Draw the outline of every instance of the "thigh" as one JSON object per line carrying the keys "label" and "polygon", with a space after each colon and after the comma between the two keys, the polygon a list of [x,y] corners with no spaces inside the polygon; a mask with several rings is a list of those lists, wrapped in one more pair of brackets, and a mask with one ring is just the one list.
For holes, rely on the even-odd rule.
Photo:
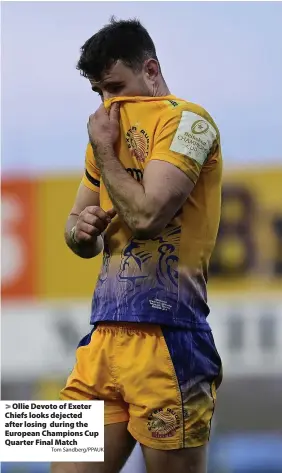
{"label": "thigh", "polygon": [[129,406],[130,418],[128,428],[133,437],[141,444],[152,449],[165,451],[172,450],[193,449],[193,459],[196,452],[195,448],[204,446],[209,440],[212,419],[215,406],[216,392],[221,370],[221,360],[216,350],[211,332],[200,332],[167,328],[163,327],[154,336],[144,337],[143,342],[145,348],[139,351],[139,361],[134,368],[134,377],[130,378],[127,369],[128,383],[130,379],[131,388],[126,391],[132,395],[125,399]]}
{"label": "thigh", "polygon": [[74,463],[68,462],[57,462],[52,464],[51,467],[50,473],[119,473],[130,455],[136,443],[127,430],[127,422],[120,423],[105,426],[105,449],[104,456],[105,460],[103,463],[93,462],[78,462]]}
{"label": "thigh", "polygon": [[207,469],[207,447],[205,446],[191,448],[187,448],[179,450],[158,450],[143,446],[142,448],[145,460],[147,471],[147,473],[158,473],[162,471],[166,471],[176,473],[206,473]]}
{"label": "thigh", "polygon": [[128,406],[124,401],[116,385],[116,381],[113,375],[115,367],[111,364],[112,357],[112,353],[115,349],[114,338],[111,331],[102,330],[96,326],[91,332],[80,341],[76,351],[76,363],[71,373],[68,378],[65,386],[60,393],[60,399],[68,401],[77,400],[103,400],[105,404],[105,425],[123,422],[128,422],[129,417],[128,410]]}

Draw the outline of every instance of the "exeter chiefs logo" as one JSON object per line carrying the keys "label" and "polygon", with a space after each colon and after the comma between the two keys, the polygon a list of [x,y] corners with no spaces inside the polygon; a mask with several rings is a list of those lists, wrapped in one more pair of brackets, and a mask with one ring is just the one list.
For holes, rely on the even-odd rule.
{"label": "exeter chiefs logo", "polygon": [[136,126],[132,126],[126,134],[126,139],[128,147],[132,155],[140,162],[144,162],[149,152],[149,136],[144,129],[138,130]]}
{"label": "exeter chiefs logo", "polygon": [[171,409],[166,409],[165,411],[162,409],[157,409],[149,416],[148,421],[148,430],[152,433],[152,437],[157,438],[161,438],[172,437],[175,433],[177,427],[180,423],[180,420],[177,414]]}

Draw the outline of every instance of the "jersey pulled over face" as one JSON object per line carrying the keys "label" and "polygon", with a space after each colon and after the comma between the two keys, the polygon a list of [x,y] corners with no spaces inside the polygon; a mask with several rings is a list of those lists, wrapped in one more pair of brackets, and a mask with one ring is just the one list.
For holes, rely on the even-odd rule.
{"label": "jersey pulled over face", "polygon": [[[127,226],[116,216],[106,231],[104,245],[103,263],[93,298],[91,322],[110,321],[142,322],[208,330],[209,326],[206,320],[209,312],[206,290],[208,265],[215,242],[219,224],[221,200],[221,181],[222,165],[219,132],[213,120],[203,108],[170,95],[165,97],[125,97],[112,99],[104,104],[107,108],[115,101],[120,102],[120,139],[116,149],[118,159],[132,178],[141,182],[145,167],[150,160],[166,161],[183,171],[195,185],[192,192],[182,208],[161,234],[149,240],[139,240],[134,237]],[[113,207],[98,170],[91,146],[88,145],[86,153],[86,166],[83,183],[92,190],[100,193],[100,205],[106,211]]]}

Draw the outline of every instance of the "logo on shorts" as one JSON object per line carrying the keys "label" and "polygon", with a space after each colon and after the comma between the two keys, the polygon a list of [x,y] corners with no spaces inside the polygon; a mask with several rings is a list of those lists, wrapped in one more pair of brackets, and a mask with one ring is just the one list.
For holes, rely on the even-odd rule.
{"label": "logo on shorts", "polygon": [[164,438],[171,437],[175,434],[176,430],[180,423],[180,419],[178,415],[173,410],[169,408],[165,410],[161,408],[153,411],[148,418],[148,429],[151,433],[153,438]]}
{"label": "logo on shorts", "polygon": [[149,135],[144,129],[138,130],[136,126],[132,126],[126,134],[126,139],[128,147],[132,155],[140,162],[144,162],[149,153]]}
{"label": "logo on shorts", "polygon": [[198,120],[194,122],[191,127],[191,130],[193,134],[202,134],[207,132],[209,128],[209,124],[206,121],[202,120]]}

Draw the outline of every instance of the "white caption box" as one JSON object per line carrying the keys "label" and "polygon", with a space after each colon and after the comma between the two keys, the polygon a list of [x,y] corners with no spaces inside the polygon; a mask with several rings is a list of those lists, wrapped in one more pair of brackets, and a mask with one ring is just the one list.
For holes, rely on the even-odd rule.
{"label": "white caption box", "polygon": [[80,462],[99,462],[104,461],[104,401],[0,401],[0,462],[7,462],[51,462],[55,461]]}

